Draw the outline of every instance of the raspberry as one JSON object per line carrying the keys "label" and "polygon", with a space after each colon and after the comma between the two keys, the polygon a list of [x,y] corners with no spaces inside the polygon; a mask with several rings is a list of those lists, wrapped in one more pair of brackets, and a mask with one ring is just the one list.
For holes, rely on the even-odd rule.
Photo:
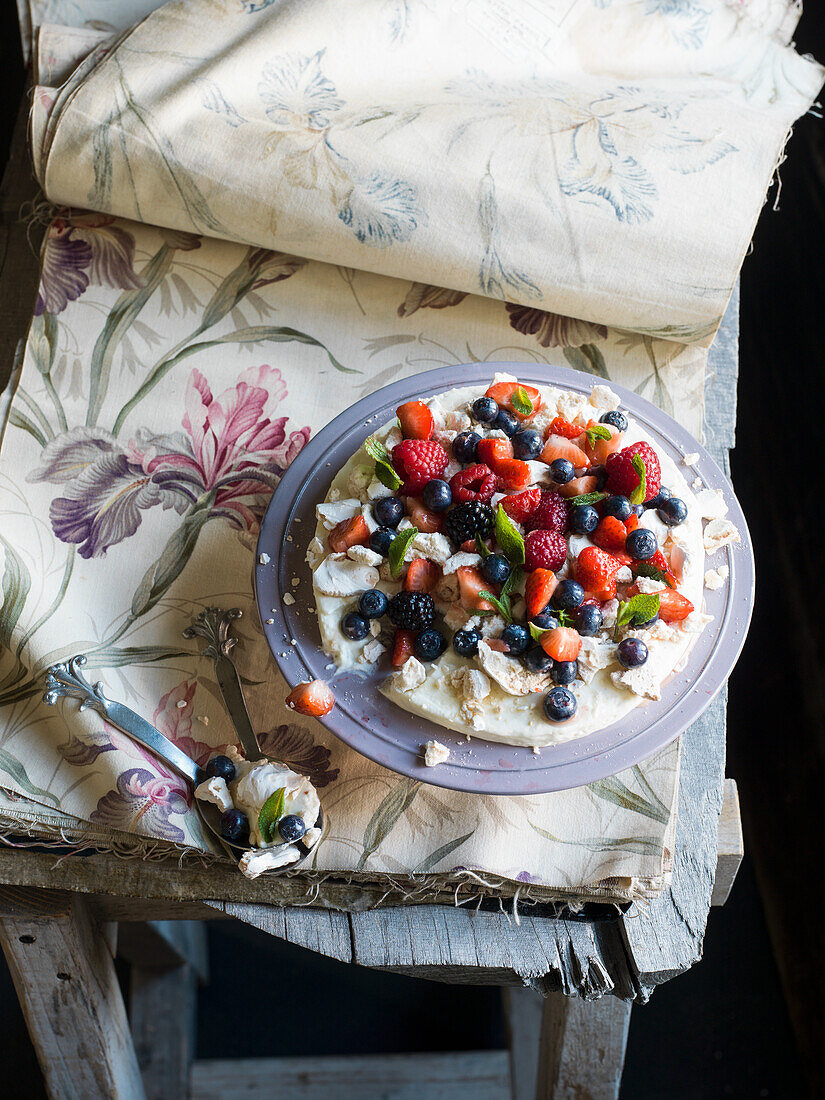
{"label": "raspberry", "polygon": [[442,476],[448,464],[448,457],[443,447],[438,443],[428,440],[406,439],[394,447],[392,453],[392,463],[403,482],[401,493],[408,495],[418,495],[428,481]]}
{"label": "raspberry", "polygon": [[535,512],[541,502],[542,496],[540,487],[536,486],[516,495],[506,496],[501,502],[502,508],[515,522],[524,523]]}
{"label": "raspberry", "polygon": [[538,530],[544,530],[561,532],[566,529],[569,519],[569,505],[558,493],[549,490],[541,492],[541,500],[537,507],[525,520],[525,527],[527,531]]}
{"label": "raspberry", "polygon": [[525,568],[528,572],[538,568],[547,569],[556,572],[564,563],[567,556],[567,544],[562,534],[556,531],[542,530],[536,530],[529,533],[525,540]]}
{"label": "raspberry", "polygon": [[645,502],[657,495],[661,486],[661,474],[659,460],[653,448],[645,442],[637,442],[607,457],[605,464],[607,475],[607,491],[611,494],[630,496],[639,484],[639,476],[632,464],[632,458],[636,453],[643,459],[646,473],[646,485]]}
{"label": "raspberry", "polygon": [[389,603],[388,614],[393,624],[400,629],[418,631],[430,626],[434,617],[434,606],[432,597],[426,593],[403,590],[392,597]]}
{"label": "raspberry", "polygon": [[494,514],[489,504],[477,501],[471,501],[457,505],[447,513],[444,526],[444,532],[456,547],[469,540],[474,540],[477,534],[483,539],[489,536],[493,530]]}
{"label": "raspberry", "polygon": [[456,473],[450,480],[453,501],[457,503],[463,503],[471,501],[480,501],[484,503],[489,503],[496,488],[497,481],[495,476],[488,466],[481,464],[474,464]]}
{"label": "raspberry", "polygon": [[560,436],[569,440],[575,439],[583,434],[584,428],[569,421],[558,415],[551,423],[547,434]]}

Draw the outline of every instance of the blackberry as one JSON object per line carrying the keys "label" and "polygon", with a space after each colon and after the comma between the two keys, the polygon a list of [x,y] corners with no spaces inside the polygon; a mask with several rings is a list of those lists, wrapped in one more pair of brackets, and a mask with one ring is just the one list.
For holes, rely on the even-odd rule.
{"label": "blackberry", "polygon": [[432,597],[428,594],[408,591],[401,591],[392,597],[389,603],[388,614],[393,624],[400,629],[416,631],[425,629],[431,625],[434,617],[434,606]]}
{"label": "blackberry", "polygon": [[483,539],[487,537],[492,533],[494,521],[494,514],[492,508],[487,504],[477,501],[471,501],[460,504],[447,513],[444,525],[444,530],[447,536],[454,545],[459,546],[463,543],[474,538],[478,535]]}

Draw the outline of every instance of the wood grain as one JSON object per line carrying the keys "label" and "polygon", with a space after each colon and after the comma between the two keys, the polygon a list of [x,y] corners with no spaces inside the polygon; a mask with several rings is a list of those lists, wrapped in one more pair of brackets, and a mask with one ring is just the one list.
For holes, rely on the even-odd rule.
{"label": "wood grain", "polygon": [[590,1004],[558,994],[551,994],[544,1002],[542,1018],[536,1100],[618,1100],[631,1010],[631,1006],[609,996]]}

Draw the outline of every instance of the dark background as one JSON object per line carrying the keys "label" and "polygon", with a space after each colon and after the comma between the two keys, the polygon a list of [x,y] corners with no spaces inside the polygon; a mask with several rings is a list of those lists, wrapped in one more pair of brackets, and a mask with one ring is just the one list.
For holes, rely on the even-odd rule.
{"label": "dark background", "polygon": [[[787,150],[779,209],[774,211],[775,185],[763,210],[741,278],[741,362],[737,443],[731,459],[734,484],[747,515],[757,553],[757,604],[748,643],[730,683],[728,774],[739,783],[747,855],[727,905],[710,913],[703,963],[658,990],[649,1005],[633,1011],[621,1097],[643,1100],[825,1096],[825,899],[821,885],[825,864],[825,662],[823,658],[823,591],[822,452],[825,448],[822,372],[825,367],[825,123],[810,114],[799,121]],[[226,1057],[479,1049],[505,1046],[498,990],[453,987],[346,967],[234,922],[209,925],[211,981],[199,994],[198,1057]],[[5,963],[0,960],[0,1093],[8,1100],[46,1095]],[[0,98],[0,168],[4,162],[24,82],[14,4],[0,4],[0,59],[5,87]],[[795,35],[798,49],[825,61],[825,19],[811,1]],[[308,1040],[304,1023],[316,1005],[320,989],[333,1014],[316,1039]],[[284,1006],[283,989],[296,999],[273,1027],[271,1005]]]}

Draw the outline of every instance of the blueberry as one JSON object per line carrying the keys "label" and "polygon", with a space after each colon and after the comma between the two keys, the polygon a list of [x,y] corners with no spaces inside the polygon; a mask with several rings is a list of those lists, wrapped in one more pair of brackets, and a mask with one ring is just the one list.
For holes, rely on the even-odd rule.
{"label": "blueberry", "polygon": [[632,511],[637,517],[641,517],[644,513],[646,505],[640,504],[638,505],[632,506]]}
{"label": "blueberry", "polygon": [[632,507],[628,498],[620,495],[608,496],[602,503],[603,512],[605,516],[612,516],[623,522],[628,519],[632,512]]}
{"label": "blueberry", "polygon": [[599,521],[599,515],[595,507],[591,505],[581,505],[570,508],[570,530],[574,533],[580,535],[585,535],[593,532],[598,525]]}
{"label": "blueberry", "polygon": [[519,656],[525,652],[530,644],[531,640],[529,630],[520,624],[512,623],[506,626],[502,632],[501,639],[508,647],[510,656]]}
{"label": "blueberry", "polygon": [[635,628],[642,629],[647,628],[655,624],[659,618],[658,612],[654,612],[650,618],[640,623],[635,616],[633,620],[633,625]]}
{"label": "blueberry", "polygon": [[386,614],[389,601],[385,593],[379,589],[370,589],[363,592],[359,599],[358,610],[360,615],[367,619],[376,619],[381,617]]}
{"label": "blueberry", "polygon": [[524,661],[526,667],[530,672],[544,673],[548,672],[553,666],[553,660],[540,646],[536,645],[529,649],[525,656]]}
{"label": "blueberry", "polygon": [[447,643],[442,633],[435,628],[429,628],[420,632],[416,637],[413,644],[414,655],[421,661],[429,661],[434,660],[441,656],[447,647]]}
{"label": "blueberry", "polygon": [[249,841],[249,822],[247,816],[242,811],[233,808],[226,811],[220,817],[220,833],[223,838],[235,844],[245,846]]}
{"label": "blueberry", "polygon": [[387,555],[390,546],[396,534],[395,530],[385,527],[381,527],[376,530],[370,535],[369,546],[375,552],[385,556]]}
{"label": "blueberry", "polygon": [[556,684],[563,685],[567,685],[571,683],[575,680],[578,669],[576,660],[570,661],[554,661],[551,671],[551,677]]}
{"label": "blueberry", "polygon": [[688,514],[688,510],[687,506],[683,500],[679,498],[671,496],[661,506],[657,508],[657,514],[662,521],[669,526],[675,526],[684,522]]}
{"label": "blueberry", "polygon": [[590,637],[596,635],[603,625],[603,616],[601,611],[598,607],[591,605],[584,605],[577,610],[575,618],[575,627],[579,634],[584,637]]}
{"label": "blueberry", "polygon": [[648,649],[644,642],[637,638],[629,637],[622,640],[617,647],[617,656],[620,663],[624,668],[631,668],[639,666],[645,663],[648,658]]}
{"label": "blueberry", "polygon": [[584,599],[584,590],[581,584],[572,579],[565,579],[558,584],[554,592],[551,602],[556,609],[563,610],[571,610],[580,606]]}
{"label": "blueberry", "polygon": [[547,631],[555,629],[559,626],[559,620],[547,607],[541,612],[532,618],[532,623],[540,629]]}
{"label": "blueberry", "polygon": [[512,438],[519,429],[520,423],[517,417],[507,409],[500,409],[492,425],[495,428],[504,432],[506,436]]}
{"label": "blueberry", "polygon": [[575,475],[575,469],[572,462],[566,459],[559,458],[551,462],[549,467],[551,476],[553,480],[556,484],[565,484],[572,480]]}
{"label": "blueberry", "polygon": [[374,503],[372,509],[373,517],[380,526],[395,529],[405,514],[404,504],[396,497],[387,496],[378,498]]}
{"label": "blueberry", "polygon": [[465,430],[457,435],[453,441],[452,448],[454,457],[460,462],[468,464],[476,462],[476,449],[481,438],[479,434],[471,430]]}
{"label": "blueberry", "polygon": [[458,630],[453,637],[453,647],[455,651],[459,656],[468,657],[474,656],[478,651],[479,635],[475,630]]}
{"label": "blueberry", "polygon": [[425,484],[422,493],[422,500],[425,507],[434,512],[443,512],[452,504],[452,492],[448,483],[441,479],[432,479]]}
{"label": "blueberry", "polygon": [[527,460],[531,460],[536,458],[542,449],[543,445],[543,439],[540,433],[532,429],[522,429],[517,432],[513,438],[513,444],[514,456],[518,459]]}
{"label": "blueberry", "polygon": [[587,474],[596,478],[596,491],[600,492],[603,490],[607,480],[607,472],[604,466],[600,466],[592,466],[587,469]]}
{"label": "blueberry", "polygon": [[360,640],[366,637],[369,632],[369,625],[368,620],[361,615],[354,612],[349,612],[341,619],[341,629],[343,634],[351,640]]}
{"label": "blueberry", "polygon": [[577,706],[577,699],[567,687],[559,686],[550,691],[545,697],[543,705],[546,717],[551,721],[558,722],[569,719],[575,714]]}
{"label": "blueberry", "polygon": [[228,783],[235,779],[236,769],[234,764],[226,755],[218,755],[211,758],[206,765],[205,769],[206,775],[210,778],[222,778]]}
{"label": "blueberry", "polygon": [[658,548],[658,544],[655,534],[647,528],[640,526],[628,534],[626,541],[626,550],[635,560],[646,560],[652,558]]}
{"label": "blueberry", "polygon": [[665,502],[671,498],[672,494],[670,489],[662,485],[656,495],[644,504],[644,509],[658,508],[662,506]]}
{"label": "blueberry", "polygon": [[497,403],[494,399],[487,397],[480,397],[473,402],[472,409],[472,415],[478,421],[485,424],[492,424],[495,420],[499,412],[499,407]]}
{"label": "blueberry", "polygon": [[511,570],[510,564],[504,556],[499,554],[491,554],[482,561],[481,568],[481,572],[485,580],[493,584],[504,584],[510,576]]}
{"label": "blueberry", "polygon": [[601,416],[599,422],[612,426],[622,433],[628,430],[628,421],[626,416],[618,410],[614,410],[606,413]]}
{"label": "blueberry", "polygon": [[306,825],[300,816],[293,814],[287,814],[278,821],[277,828],[283,840],[290,843],[300,840],[307,831]]}

